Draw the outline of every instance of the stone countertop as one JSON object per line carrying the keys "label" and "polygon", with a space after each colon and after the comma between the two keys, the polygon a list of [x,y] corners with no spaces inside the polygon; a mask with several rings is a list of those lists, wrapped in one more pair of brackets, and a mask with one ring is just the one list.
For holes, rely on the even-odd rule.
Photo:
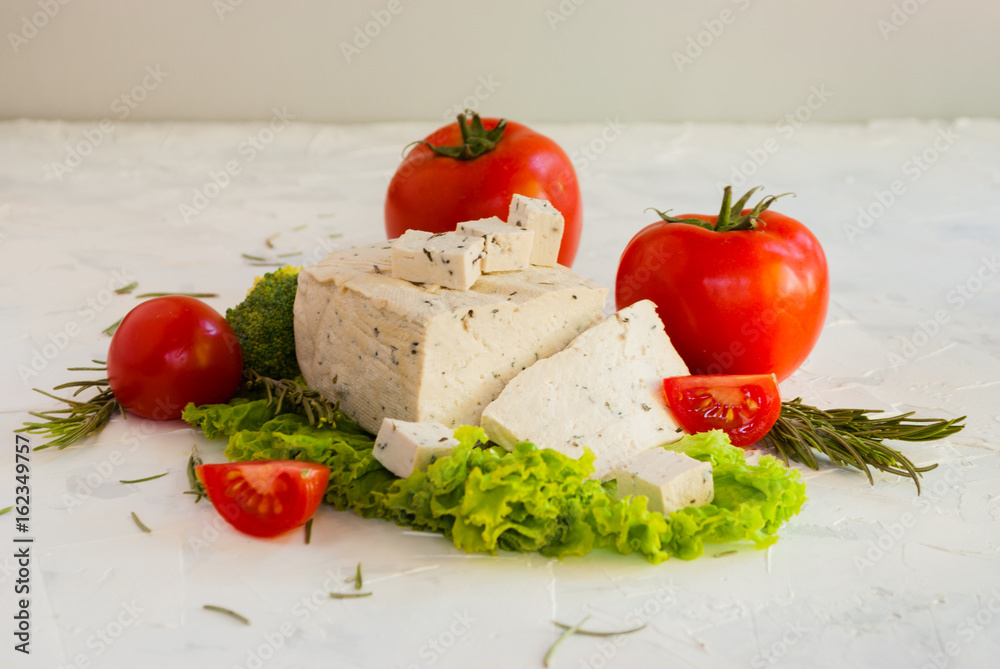
{"label": "stone countertop", "polygon": [[[31,455],[30,657],[13,651],[18,570],[13,513],[4,517],[0,572],[1,665],[13,667],[533,667],[559,635],[551,620],[574,623],[589,613],[594,628],[621,629],[648,622],[644,631],[618,638],[575,637],[562,644],[553,667],[845,667],[992,667],[1000,655],[1000,285],[1000,121],[933,123],[901,120],[849,125],[539,125],[575,158],[584,197],[585,229],[575,271],[612,288],[619,255],[630,237],[652,219],[645,208],[714,212],[721,183],[796,192],[775,208],[808,224],[827,249],[833,292],[825,331],[809,359],[781,391],[821,406],[855,406],[947,418],[968,414],[967,430],[943,442],[900,446],[916,462],[942,465],[924,476],[922,496],[907,479],[877,474],[874,486],[854,470],[803,470],[810,499],[769,550],[713,545],[702,559],[651,566],[642,559],[600,552],[559,562],[536,555],[459,553],[447,540],[324,508],[317,514],[309,546],[298,532],[269,542],[238,535],[207,505],[190,503],[184,469],[193,443],[210,459],[221,459],[221,447],[182,424],[116,419],[100,436],[61,452],[39,451]],[[262,269],[241,254],[310,263],[331,251],[382,239],[382,201],[403,146],[433,129],[423,124],[332,126],[287,123],[278,109],[268,124],[75,124],[23,121],[0,123],[0,350],[8,380],[0,389],[0,422],[8,436],[0,461],[0,508],[14,503],[14,434],[29,410],[52,406],[31,387],[47,389],[74,378],[68,368],[106,355],[105,329],[136,303],[113,290],[137,280],[141,291],[211,291],[220,295],[207,301],[220,311],[237,303]],[[328,591],[347,588],[359,561],[371,598],[330,601]],[[248,616],[250,627],[201,607],[222,605]],[[118,483],[167,471],[170,475],[141,485]],[[129,518],[132,511],[155,531],[143,535]]]}

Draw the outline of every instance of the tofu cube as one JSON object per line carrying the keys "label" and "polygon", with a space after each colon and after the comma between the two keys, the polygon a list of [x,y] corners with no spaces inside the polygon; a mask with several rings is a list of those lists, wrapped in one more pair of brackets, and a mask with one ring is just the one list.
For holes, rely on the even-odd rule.
{"label": "tofu cube", "polygon": [[616,466],[649,449],[678,439],[684,434],[666,404],[662,384],[665,377],[688,375],[688,369],[672,345],[652,302],[644,300],[623,309],[577,337],[564,350],[536,363],[513,378],[496,399],[483,410],[481,424],[491,440],[511,451],[518,441],[530,441],[540,448],[549,448],[578,459],[587,447],[595,454],[594,477],[603,478]]}
{"label": "tofu cube", "polygon": [[480,237],[471,237],[455,232],[433,234],[425,231],[409,230],[392,242],[391,263],[392,276],[415,283],[432,284],[455,290],[468,290],[481,275],[484,252],[484,239]]}
{"label": "tofu cube", "polygon": [[534,239],[534,232],[505,223],[497,217],[491,217],[478,220],[459,223],[456,230],[466,235],[483,237],[485,244],[485,256],[482,263],[482,273],[523,270],[529,266]]}
{"label": "tofu cube", "polygon": [[638,455],[622,466],[615,468],[610,476],[616,480],[619,499],[631,496],[644,496],[648,498],[648,508],[665,515],[689,506],[697,506],[709,503],[714,499],[714,485],[711,465],[684,454],[658,447]]}
{"label": "tofu cube", "polygon": [[530,198],[516,193],[511,200],[507,224],[535,232],[530,259],[531,265],[556,266],[565,224],[563,216],[549,201]]}
{"label": "tofu cube", "polygon": [[407,478],[417,470],[424,470],[439,458],[447,456],[459,443],[454,437],[452,429],[435,422],[410,422],[385,418],[376,437],[373,455],[385,468],[400,478]]}

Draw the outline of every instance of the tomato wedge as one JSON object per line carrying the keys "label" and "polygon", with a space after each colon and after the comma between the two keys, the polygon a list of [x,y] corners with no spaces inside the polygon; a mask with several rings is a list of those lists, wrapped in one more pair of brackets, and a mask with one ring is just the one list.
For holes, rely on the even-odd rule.
{"label": "tomato wedge", "polygon": [[264,460],[256,461],[200,465],[195,469],[199,480],[204,486],[210,501],[223,518],[241,532],[258,537],[271,537],[280,535],[302,525],[314,514],[322,500],[329,478],[329,468],[320,464],[290,460]]}
{"label": "tomato wedge", "polygon": [[725,431],[733,445],[743,447],[758,441],[771,429],[780,414],[781,404],[776,378],[773,374],[755,375],[712,375],[669,377],[663,380],[667,404],[682,427],[689,433],[694,433],[717,429]]}

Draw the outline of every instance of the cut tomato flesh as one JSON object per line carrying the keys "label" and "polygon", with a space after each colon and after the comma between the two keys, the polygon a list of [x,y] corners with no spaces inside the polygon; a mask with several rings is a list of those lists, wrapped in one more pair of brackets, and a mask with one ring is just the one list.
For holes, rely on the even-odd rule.
{"label": "cut tomato flesh", "polygon": [[759,440],[771,429],[780,414],[781,404],[776,380],[773,375],[717,375],[670,377],[664,380],[664,390],[667,403],[678,423],[689,433],[694,433],[717,429],[725,431],[735,446],[747,446]]}

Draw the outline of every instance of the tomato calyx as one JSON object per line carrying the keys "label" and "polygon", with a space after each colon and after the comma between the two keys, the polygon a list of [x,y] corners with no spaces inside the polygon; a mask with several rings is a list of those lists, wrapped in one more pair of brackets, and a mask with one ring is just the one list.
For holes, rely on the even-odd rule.
{"label": "tomato calyx", "polygon": [[724,190],[722,206],[719,214],[714,222],[696,217],[673,217],[667,213],[671,210],[662,211],[652,208],[645,209],[655,211],[665,222],[694,225],[710,231],[723,232],[756,230],[762,222],[759,217],[765,211],[779,198],[793,193],[786,193],[775,196],[766,196],[756,205],[745,213],[743,211],[753,194],[763,186],[758,186],[753,188],[738,199],[735,203],[731,203],[732,195],[732,186],[726,186]]}
{"label": "tomato calyx", "polygon": [[[407,146],[422,145],[427,147],[437,155],[465,161],[472,160],[485,154],[495,149],[503,134],[507,125],[506,119],[500,119],[494,128],[486,130],[478,113],[467,109],[466,113],[460,113],[457,118],[462,138],[462,144],[454,146],[435,146],[424,140],[416,141]],[[471,120],[467,120],[466,114],[471,114]]]}

